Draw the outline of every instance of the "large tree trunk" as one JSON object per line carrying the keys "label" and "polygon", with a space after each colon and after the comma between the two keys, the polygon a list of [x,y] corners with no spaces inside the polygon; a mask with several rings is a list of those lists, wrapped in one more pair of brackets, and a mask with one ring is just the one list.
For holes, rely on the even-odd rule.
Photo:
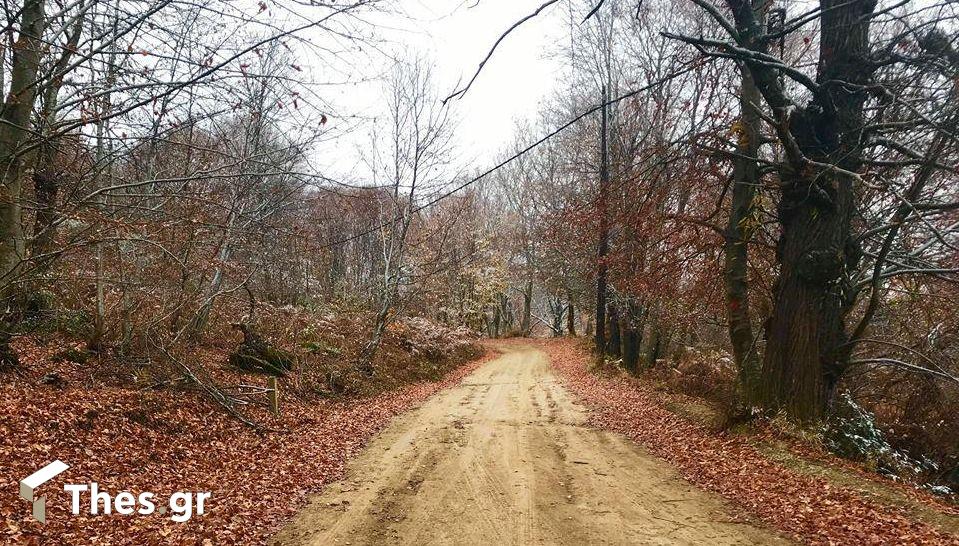
{"label": "large tree trunk", "polygon": [[841,297],[840,280],[849,259],[846,252],[852,199],[851,191],[837,191],[834,196],[835,207],[823,207],[809,204],[797,195],[800,188],[809,186],[802,180],[790,182],[791,189],[784,197],[779,211],[783,229],[778,251],[781,271],[774,288],[774,308],[768,327],[766,352],[762,368],[761,396],[769,409],[784,409],[792,416],[800,420],[814,420],[821,417],[844,363],[843,355],[836,350],[847,342],[847,337],[841,317]]}
{"label": "large tree trunk", "polygon": [[0,112],[0,201],[0,285],[4,296],[10,296],[10,287],[24,258],[25,246],[22,225],[21,192],[25,174],[24,145],[30,132],[32,111],[36,96],[41,51],[45,47],[41,41],[46,21],[43,0],[26,0],[20,13],[20,34],[12,49],[12,59],[10,89]]}
{"label": "large tree trunk", "polygon": [[[813,421],[822,418],[848,361],[848,337],[842,317],[843,293],[848,291],[848,276],[860,258],[860,253],[851,232],[851,221],[856,209],[855,182],[847,175],[809,165],[794,165],[793,172],[782,173],[782,197],[777,210],[783,231],[777,249],[781,273],[774,286],[774,305],[767,332],[768,344],[762,367],[761,397],[767,409],[782,409],[799,421]],[[858,172],[861,167],[861,132],[866,91],[861,87],[869,83],[871,69],[867,59],[869,15],[875,7],[875,0],[831,0],[822,2],[822,36],[818,80],[824,92],[808,107],[798,110],[790,121],[789,131],[804,156],[814,161],[835,165],[847,171]],[[840,80],[852,85],[836,85],[832,83]]]}
{"label": "large tree trunk", "polygon": [[12,48],[9,92],[0,110],[0,302],[5,303],[0,322],[0,370],[19,366],[19,359],[15,350],[9,345],[11,324],[18,320],[18,303],[10,301],[17,299],[18,291],[14,288],[26,251],[22,225],[21,193],[26,169],[24,146],[31,132],[31,115],[39,85],[37,81],[41,52],[45,46],[41,41],[46,22],[43,0],[26,0],[20,12],[20,31],[17,41]]}

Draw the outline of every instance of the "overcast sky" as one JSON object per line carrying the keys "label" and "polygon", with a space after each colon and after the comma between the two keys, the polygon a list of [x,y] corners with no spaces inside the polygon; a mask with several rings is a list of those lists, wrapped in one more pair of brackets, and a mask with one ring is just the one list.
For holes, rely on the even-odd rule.
{"label": "overcast sky", "polygon": [[[514,118],[532,115],[541,99],[549,93],[558,77],[558,65],[548,57],[558,39],[562,39],[563,31],[559,10],[560,4],[550,13],[529,21],[512,33],[498,49],[475,84],[457,105],[462,121],[460,142],[479,152],[497,152],[512,134]],[[496,39],[511,25],[537,8],[543,0],[488,0],[456,5],[452,2],[439,0],[423,0],[417,3],[422,9],[423,17],[417,24],[420,28],[423,46],[429,49],[438,64],[441,88],[454,89],[458,81],[467,82]]]}

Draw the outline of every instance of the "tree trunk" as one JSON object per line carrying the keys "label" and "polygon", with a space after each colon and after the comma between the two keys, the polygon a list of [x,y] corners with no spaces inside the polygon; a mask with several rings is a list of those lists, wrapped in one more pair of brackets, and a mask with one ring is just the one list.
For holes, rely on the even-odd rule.
{"label": "tree trunk", "polygon": [[615,304],[610,303],[608,307],[608,330],[609,336],[607,341],[606,352],[611,358],[618,359],[621,355],[621,340],[620,320],[618,310]]}
{"label": "tree trunk", "polygon": [[370,340],[366,343],[361,351],[360,357],[358,361],[358,369],[367,375],[372,376],[374,371],[373,361],[377,352],[387,325],[394,298],[390,282],[387,280],[387,288],[388,292],[384,295],[380,309],[376,316]]}
{"label": "tree trunk", "polygon": [[532,280],[528,280],[523,295],[523,311],[520,328],[523,336],[529,336],[531,329],[531,309],[533,289],[533,284]]}
{"label": "tree trunk", "polygon": [[565,313],[565,307],[560,297],[557,296],[555,299],[551,299],[550,307],[552,314],[552,325],[553,337],[558,337],[562,336],[563,329],[562,326],[563,317]]}
{"label": "tree trunk", "polygon": [[594,344],[597,357],[601,360],[607,344],[606,319],[608,288],[608,267],[606,263],[606,257],[608,253],[609,241],[608,199],[609,185],[607,126],[608,117],[607,98],[607,92],[604,85],[602,92],[602,105],[601,120],[599,200],[598,206],[599,218],[599,237],[597,255],[597,284],[595,314],[595,328]]}
{"label": "tree trunk", "polygon": [[56,210],[57,197],[62,179],[65,173],[58,163],[60,148],[60,138],[56,137],[56,115],[59,93],[64,83],[63,72],[69,64],[78,45],[84,25],[85,18],[81,16],[76,21],[68,36],[66,46],[52,69],[53,78],[44,91],[42,97],[42,107],[38,117],[39,123],[38,132],[42,139],[37,153],[33,176],[36,204],[36,210],[33,235],[30,252],[32,258],[41,258],[43,262],[40,266],[46,266],[51,260],[42,258],[49,250],[54,239],[58,216]]}
{"label": "tree trunk", "polygon": [[664,332],[660,323],[657,321],[651,324],[650,333],[648,337],[646,360],[649,366],[655,366],[657,361],[664,357],[665,351],[669,343],[669,332]]}
{"label": "tree trunk", "polygon": [[792,201],[795,208],[782,214],[783,232],[779,248],[781,272],[774,289],[774,308],[769,324],[767,347],[761,378],[762,397],[768,409],[784,409],[799,420],[812,420],[820,418],[831,395],[830,390],[835,385],[842,362],[840,356],[835,350],[848,340],[841,318],[841,296],[838,281],[846,261],[843,250],[844,234],[848,234],[850,196],[835,195],[840,201],[836,210],[830,211]]}
{"label": "tree trunk", "polygon": [[[806,168],[783,174],[783,194],[777,210],[782,230],[776,254],[780,264],[780,275],[774,286],[774,308],[769,324],[767,349],[763,363],[761,393],[765,406],[770,409],[785,409],[790,416],[801,421],[813,421],[822,418],[848,361],[848,337],[842,317],[843,294],[848,291],[849,274],[856,266],[861,255],[851,231],[851,221],[856,209],[856,194],[853,180],[839,173]],[[869,15],[876,6],[873,0],[831,0],[822,2],[822,39],[817,82],[845,81],[852,85],[829,85],[824,88],[825,97],[816,100],[828,103],[802,109],[796,114],[790,129],[802,153],[809,159],[838,166],[848,171],[857,172],[862,168],[861,129],[864,121],[863,108],[868,93],[861,87],[869,83],[871,70],[868,58]]]}
{"label": "tree trunk", "polygon": [[0,286],[2,295],[7,298],[25,253],[25,244],[22,226],[21,194],[25,168],[23,147],[30,132],[32,111],[36,97],[41,52],[45,46],[41,41],[46,22],[43,0],[26,0],[20,13],[20,34],[12,49],[12,62],[10,70],[10,89],[0,112],[0,192]]}
{"label": "tree trunk", "polygon": [[728,330],[740,382],[746,403],[751,406],[756,402],[759,377],[759,360],[750,316],[748,274],[748,245],[760,220],[755,217],[755,200],[759,182],[757,163],[753,158],[758,157],[761,125],[761,119],[756,109],[760,103],[761,96],[748,70],[743,67],[740,100],[741,117],[737,125],[738,140],[736,150],[737,156],[733,161],[733,183],[730,212],[724,239],[724,283],[726,299]]}
{"label": "tree trunk", "polygon": [[501,315],[503,318],[503,331],[508,332],[512,331],[514,327],[514,322],[513,309],[507,294],[505,292],[499,294],[499,303],[501,311]]}
{"label": "tree trunk", "polygon": [[38,160],[38,164],[33,175],[36,204],[37,208],[34,225],[34,238],[31,245],[31,256],[40,257],[49,251],[55,235],[55,229],[57,217],[56,210],[57,197],[59,190],[59,180],[63,173],[55,168],[56,160],[52,144],[42,144]]}
{"label": "tree trunk", "polygon": [[[89,351],[101,351],[106,322],[106,291],[104,242],[98,240],[95,244],[96,248],[95,257],[95,284],[96,296],[94,322],[94,327],[87,344]],[[112,108],[112,93],[107,91],[101,99],[98,112],[99,116],[96,126],[96,164],[105,170],[108,185],[113,182],[113,141],[109,140]],[[117,66],[115,62],[116,54],[112,52],[108,58],[108,67],[104,79],[104,87],[111,90],[115,82]],[[97,198],[97,207],[105,214],[108,209],[107,194],[100,194]],[[102,186],[99,173],[95,180],[98,189]],[[116,31],[116,18],[113,25]]]}
{"label": "tree trunk", "polygon": [[571,296],[567,303],[567,332],[569,336],[575,337],[577,334],[575,326],[575,319],[574,308]]}
{"label": "tree trunk", "polygon": [[641,330],[642,321],[641,312],[634,299],[631,298],[627,304],[627,312],[626,316],[622,322],[622,350],[623,362],[625,369],[631,373],[638,372],[639,353],[641,337],[639,333]]}

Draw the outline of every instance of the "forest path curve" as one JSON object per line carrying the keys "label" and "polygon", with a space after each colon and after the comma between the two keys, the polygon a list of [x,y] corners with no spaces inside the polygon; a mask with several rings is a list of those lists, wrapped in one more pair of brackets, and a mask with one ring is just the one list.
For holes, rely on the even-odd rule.
{"label": "forest path curve", "polygon": [[546,355],[533,347],[503,347],[504,354],[475,371],[460,384],[434,396],[417,409],[397,418],[349,464],[345,480],[328,485],[270,542],[277,545],[386,544],[786,544],[772,532],[733,521],[722,500],[683,481],[672,468],[623,436],[587,427],[585,410],[572,400],[550,370]]}

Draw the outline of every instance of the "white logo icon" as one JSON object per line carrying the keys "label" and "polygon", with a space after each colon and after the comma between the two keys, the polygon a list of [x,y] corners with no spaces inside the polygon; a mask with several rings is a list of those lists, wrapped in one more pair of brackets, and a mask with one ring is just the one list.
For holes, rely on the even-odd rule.
{"label": "white logo icon", "polygon": [[32,474],[26,478],[20,481],[20,497],[32,503],[32,513],[35,519],[42,523],[45,523],[45,495],[35,499],[34,492],[38,487],[55,477],[69,468],[69,466],[60,460],[55,460]]}

